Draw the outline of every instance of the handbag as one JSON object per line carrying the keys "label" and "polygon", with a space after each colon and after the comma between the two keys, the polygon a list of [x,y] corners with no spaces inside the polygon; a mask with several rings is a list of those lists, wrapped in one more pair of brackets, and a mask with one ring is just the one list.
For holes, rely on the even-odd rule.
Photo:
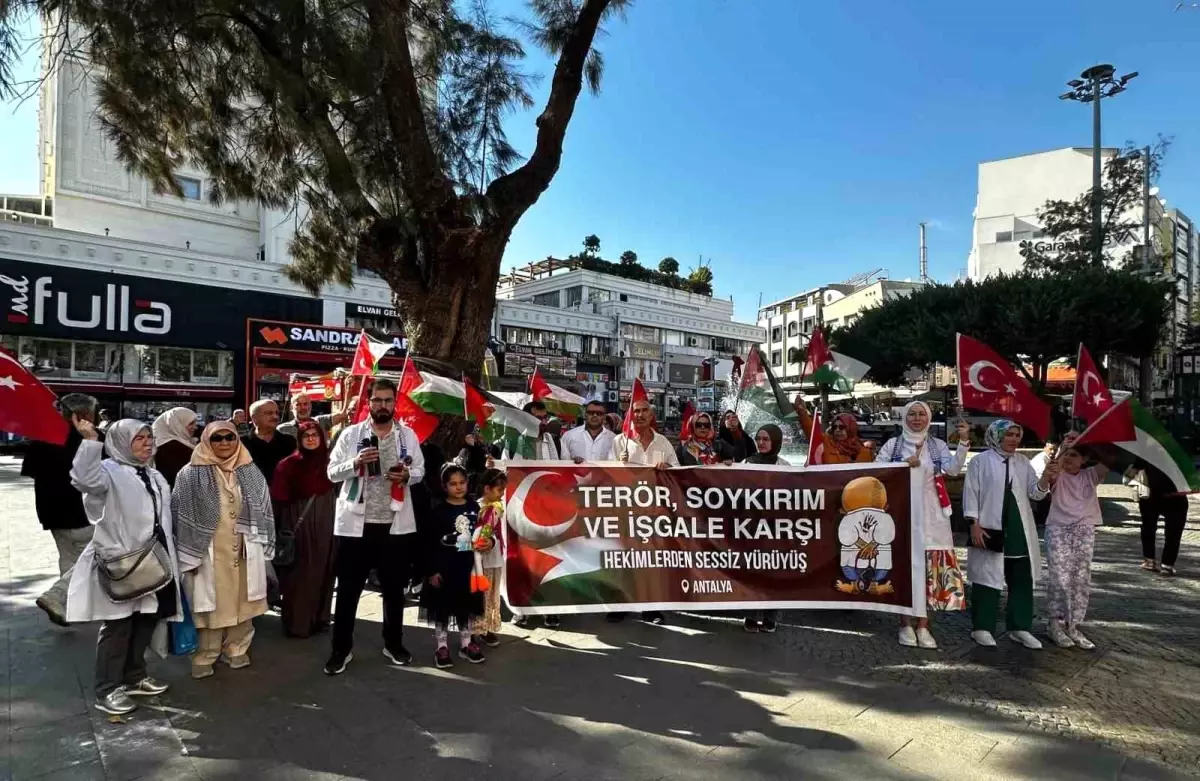
{"label": "handbag", "polygon": [[983,546],[976,546],[972,543],[972,547],[976,547],[982,550],[998,553],[1004,553],[1005,549],[1005,534],[1003,529],[983,529],[986,535]]}
{"label": "handbag", "polygon": [[276,529],[275,552],[272,562],[276,568],[286,568],[294,565],[296,554],[296,537],[316,498],[311,496],[307,501],[301,513],[300,518],[293,529],[289,530],[281,529]]}
{"label": "handbag", "polygon": [[160,541],[165,535],[159,522],[159,508],[157,495],[151,489],[150,493],[155,515],[153,532],[148,542],[141,548],[111,559],[105,559],[97,554],[96,567],[100,586],[109,599],[117,603],[133,601],[158,591],[173,581],[173,574],[169,555],[164,544]]}
{"label": "handbag", "polygon": [[198,646],[198,634],[187,599],[186,594],[181,592],[181,610],[183,617],[182,622],[173,622],[169,624],[170,654],[178,656],[186,655],[196,650]]}

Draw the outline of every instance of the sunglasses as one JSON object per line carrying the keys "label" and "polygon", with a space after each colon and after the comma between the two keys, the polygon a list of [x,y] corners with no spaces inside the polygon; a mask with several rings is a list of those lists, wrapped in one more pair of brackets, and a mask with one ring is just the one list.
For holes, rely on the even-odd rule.
{"label": "sunglasses", "polygon": [[711,424],[707,423],[696,423],[694,426],[695,429],[710,429],[712,428]]}
{"label": "sunglasses", "polygon": [[831,426],[831,430],[844,430],[847,428],[844,424],[838,423]]}
{"label": "sunglasses", "polygon": [[210,443],[221,443],[237,441],[238,437],[235,433],[227,433],[223,434],[215,433],[210,436]]}

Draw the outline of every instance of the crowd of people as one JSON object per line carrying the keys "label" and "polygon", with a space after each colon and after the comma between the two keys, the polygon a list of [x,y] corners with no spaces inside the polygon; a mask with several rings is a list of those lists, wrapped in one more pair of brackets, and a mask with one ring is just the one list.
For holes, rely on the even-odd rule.
{"label": "crowd of people", "polygon": [[[277,606],[284,634],[297,639],[332,633],[326,675],[342,674],[352,660],[358,603],[373,576],[383,598],[383,654],[390,665],[411,665],[414,657],[404,645],[404,608],[414,595],[435,639],[433,662],[440,669],[455,665],[448,634],[458,632],[458,658],[477,665],[499,641],[504,560],[503,501],[506,485],[502,454],[471,434],[451,461],[395,418],[397,386],[380,377],[369,394],[369,418],[349,426],[343,413],[313,417],[309,399],[297,396],[285,423],[275,401],[258,400],[244,413],[199,427],[195,412],[182,407],[167,410],[150,425],[129,418],[98,425],[95,399],[69,393],[59,403],[72,426],[65,446],[32,444],[22,470],[34,479],[36,512],[58,545],[60,577],[36,602],[56,624],[100,621],[95,680],[96,706],[111,715],[134,710],[136,697],[160,695],[167,686],[149,676],[144,657],[159,621],[191,621],[197,635],[190,658],[192,678],[213,677],[219,662],[234,670],[250,666],[256,619]],[[1109,468],[1069,438],[1032,461],[1017,452],[1024,430],[1009,420],[996,421],[985,432],[985,450],[972,461],[963,490],[963,515],[971,523],[966,576],[956,554],[945,478],[963,472],[971,442],[970,426],[958,423],[955,448],[930,434],[931,409],[917,400],[904,408],[899,435],[878,446],[860,439],[854,415],[836,415],[821,434],[825,463],[902,463],[920,472],[923,497],[918,523],[925,543],[927,613],[967,610],[967,580],[972,583],[972,639],[981,646],[994,646],[1002,590],[1008,590],[1005,624],[1009,637],[1029,648],[1042,647],[1033,630],[1034,584],[1041,571],[1036,514],[1045,513],[1049,638],[1060,647],[1094,648],[1081,630],[1088,604],[1094,528],[1101,522],[1097,488]],[[781,428],[770,423],[749,434],[735,412],[695,414],[677,446],[658,430],[652,405],[640,399],[631,405],[631,432],[598,401],[586,405],[579,425],[564,431],[539,401],[525,408],[541,422],[534,458],[577,463],[612,461],[661,469],[677,467],[721,468],[740,463],[783,468]],[[1188,501],[1148,466],[1126,477],[1140,487],[1145,568],[1173,575]],[[929,618],[902,618],[897,634],[901,646],[936,649]],[[778,622],[773,610],[745,615],[745,630],[773,632]],[[1159,516],[1166,519],[1167,541],[1159,561],[1154,548]],[[811,430],[811,415],[801,397],[794,403],[802,425]],[[641,619],[661,624],[662,613],[644,613]],[[561,626],[559,616],[544,616],[546,627]]]}

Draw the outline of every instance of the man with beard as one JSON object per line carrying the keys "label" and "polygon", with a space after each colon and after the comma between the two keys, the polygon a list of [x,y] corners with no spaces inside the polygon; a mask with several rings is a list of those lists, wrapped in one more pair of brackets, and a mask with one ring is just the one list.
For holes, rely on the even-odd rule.
{"label": "man with beard", "polygon": [[344,411],[315,416],[312,415],[312,400],[305,393],[300,393],[292,397],[290,404],[293,416],[292,420],[280,424],[277,429],[279,433],[295,437],[297,433],[299,424],[310,419],[315,420],[325,433],[328,440],[334,426],[345,422],[347,416]]}
{"label": "man with beard", "polygon": [[345,428],[331,451],[327,474],[332,482],[340,484],[334,533],[339,538],[336,564],[337,590],[331,655],[323,671],[328,675],[341,674],[352,659],[353,633],[358,603],[370,570],[376,570],[382,586],[384,614],[383,625],[384,655],[393,665],[410,665],[413,657],[402,644],[404,600],[418,541],[412,486],[421,482],[425,473],[425,460],[415,433],[401,422],[394,420],[397,388],[390,379],[377,378],[369,397],[370,419]]}
{"label": "man with beard", "polygon": [[269,485],[274,477],[275,470],[279,462],[298,450],[296,438],[278,431],[280,417],[278,405],[273,400],[261,399],[250,406],[250,413],[254,428],[250,434],[242,437],[243,443]]}

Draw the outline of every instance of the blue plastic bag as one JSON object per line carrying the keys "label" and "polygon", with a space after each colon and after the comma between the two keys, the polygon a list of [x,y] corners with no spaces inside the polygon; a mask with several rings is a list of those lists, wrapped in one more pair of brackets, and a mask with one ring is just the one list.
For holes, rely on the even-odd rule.
{"label": "blue plastic bag", "polygon": [[187,600],[181,589],[180,594],[183,618],[181,622],[169,622],[170,634],[170,651],[172,655],[187,655],[197,650],[198,644],[198,635]]}

